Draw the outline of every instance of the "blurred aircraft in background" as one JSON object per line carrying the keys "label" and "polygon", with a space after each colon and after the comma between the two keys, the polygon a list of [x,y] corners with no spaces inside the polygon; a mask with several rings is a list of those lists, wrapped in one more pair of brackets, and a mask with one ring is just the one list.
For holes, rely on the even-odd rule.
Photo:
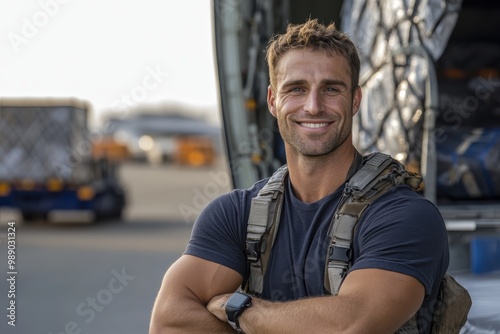
{"label": "blurred aircraft in background", "polygon": [[109,117],[103,130],[96,141],[95,148],[100,151],[124,159],[131,159],[137,161],[146,161],[153,165],[168,163],[175,163],[183,165],[200,166],[212,165],[220,150],[220,128],[194,116],[176,113],[143,112],[133,114],[126,117]]}

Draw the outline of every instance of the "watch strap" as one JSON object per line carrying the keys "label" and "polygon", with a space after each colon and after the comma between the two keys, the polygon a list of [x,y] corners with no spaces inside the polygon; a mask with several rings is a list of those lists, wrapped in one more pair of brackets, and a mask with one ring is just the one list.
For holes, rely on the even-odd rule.
{"label": "watch strap", "polygon": [[[251,298],[250,296],[244,293],[239,292],[235,292],[228,300],[226,304],[226,313],[228,320],[228,322],[237,333],[244,333],[239,324],[239,319],[238,321],[239,316],[243,313],[243,311],[252,305]],[[232,305],[231,298],[236,295],[239,297],[246,297],[246,300],[236,305]]]}

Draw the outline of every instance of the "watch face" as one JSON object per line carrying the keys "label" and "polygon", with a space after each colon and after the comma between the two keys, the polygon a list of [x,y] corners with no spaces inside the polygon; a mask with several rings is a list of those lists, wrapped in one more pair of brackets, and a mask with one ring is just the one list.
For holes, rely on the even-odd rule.
{"label": "watch face", "polygon": [[247,303],[251,300],[251,297],[244,294],[238,293],[234,293],[228,300],[226,306],[232,308],[238,308]]}

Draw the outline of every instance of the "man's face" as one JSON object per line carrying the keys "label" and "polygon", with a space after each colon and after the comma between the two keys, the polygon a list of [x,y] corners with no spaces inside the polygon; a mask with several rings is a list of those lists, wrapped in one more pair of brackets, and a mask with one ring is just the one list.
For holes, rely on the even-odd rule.
{"label": "man's face", "polygon": [[344,143],[350,144],[352,125],[352,118],[359,108],[361,97],[361,91],[358,87],[352,95],[351,78],[347,61],[343,56],[336,54],[330,57],[325,51],[314,51],[306,49],[288,51],[279,61],[276,70],[276,87],[268,89],[268,105],[272,114],[277,118],[280,132],[286,144],[288,153],[309,156],[319,156],[328,154]]}

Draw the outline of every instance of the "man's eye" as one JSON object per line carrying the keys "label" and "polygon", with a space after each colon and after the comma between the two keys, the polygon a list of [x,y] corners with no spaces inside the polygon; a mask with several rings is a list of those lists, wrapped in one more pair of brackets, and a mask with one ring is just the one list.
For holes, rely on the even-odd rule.
{"label": "man's eye", "polygon": [[291,92],[298,92],[302,91],[302,89],[298,87],[294,87],[289,90]]}
{"label": "man's eye", "polygon": [[333,87],[327,87],[325,90],[325,91],[330,92],[338,92],[339,90],[337,88]]}

